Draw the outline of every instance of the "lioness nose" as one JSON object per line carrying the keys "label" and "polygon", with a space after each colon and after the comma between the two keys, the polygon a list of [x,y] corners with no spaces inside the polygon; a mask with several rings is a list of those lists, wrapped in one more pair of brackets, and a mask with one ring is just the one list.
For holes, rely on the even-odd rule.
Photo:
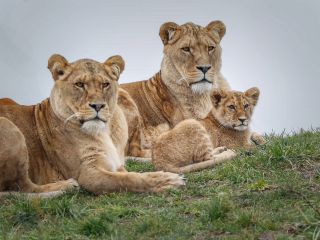
{"label": "lioness nose", "polygon": [[205,74],[211,67],[212,66],[197,66],[196,68],[201,71]]}
{"label": "lioness nose", "polygon": [[239,118],[238,118],[241,123],[245,123],[243,122],[247,119],[245,117],[241,117]]}
{"label": "lioness nose", "polygon": [[98,112],[103,108],[105,107],[105,104],[89,104],[90,107],[94,109]]}

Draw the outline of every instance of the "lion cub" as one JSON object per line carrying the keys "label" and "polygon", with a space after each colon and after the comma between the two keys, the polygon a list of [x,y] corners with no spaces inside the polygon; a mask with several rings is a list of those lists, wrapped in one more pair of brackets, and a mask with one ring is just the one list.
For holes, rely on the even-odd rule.
{"label": "lion cub", "polygon": [[231,148],[246,147],[250,146],[250,140],[251,134],[248,126],[255,106],[256,106],[259,96],[259,88],[251,88],[244,92],[216,90],[212,93],[211,97],[213,105],[212,110],[205,119],[199,121],[192,119],[185,120],[176,125],[173,129],[162,134],[157,138],[153,145],[152,156],[152,160],[157,170],[164,170],[184,173],[199,170],[213,166],[219,163],[233,158],[236,154],[225,147]]}

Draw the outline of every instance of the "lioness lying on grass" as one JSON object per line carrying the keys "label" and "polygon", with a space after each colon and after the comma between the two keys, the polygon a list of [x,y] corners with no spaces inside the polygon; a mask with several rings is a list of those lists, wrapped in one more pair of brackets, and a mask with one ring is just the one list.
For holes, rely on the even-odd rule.
{"label": "lioness lying on grass", "polygon": [[[126,155],[140,157],[150,157],[150,144],[147,134],[151,131],[152,135],[162,131],[162,127],[158,128],[159,124],[168,124],[171,128],[183,120],[191,118],[196,119],[202,119],[206,117],[212,107],[210,99],[210,92],[215,88],[220,88],[229,89],[229,85],[220,72],[221,66],[221,57],[222,51],[220,43],[226,31],[224,23],[220,21],[212,21],[207,26],[203,27],[190,22],[182,25],[171,22],[164,23],[160,28],[159,34],[164,46],[163,52],[164,56],[161,65],[161,70],[151,78],[147,80],[122,84],[121,87],[129,93],[134,102],[129,102],[120,95],[119,104],[123,109],[130,108],[130,113],[125,115],[129,126],[129,144]],[[148,133],[143,133],[145,128]],[[126,114],[129,111],[124,110]]]}
{"label": "lioness lying on grass", "polygon": [[152,160],[157,169],[184,173],[203,169],[211,167],[219,163],[232,159],[236,154],[227,148],[247,147],[251,145],[250,138],[255,140],[256,144],[264,144],[264,139],[258,135],[252,135],[248,127],[255,106],[256,106],[259,96],[259,88],[252,88],[243,93],[242,92],[218,90],[214,91],[211,97],[213,105],[212,110],[205,119],[199,121],[191,119],[182,121],[171,130],[166,132],[159,136],[153,145],[152,154]]}
{"label": "lioness lying on grass", "polygon": [[[149,192],[157,192],[173,187],[184,185],[184,179],[178,174],[162,172],[142,173],[127,172],[124,167],[124,152],[128,138],[128,127],[123,113],[117,104],[118,90],[118,79],[124,68],[124,62],[120,56],[114,56],[102,63],[87,59],[79,60],[70,64],[63,56],[53,55],[47,63],[55,82],[50,97],[42,102],[34,106],[10,105],[4,104],[0,106],[0,191],[17,191],[32,193],[49,193],[40,196],[49,196],[62,193],[64,190],[80,186],[95,194],[118,191]],[[7,195],[2,192],[0,195]]]}

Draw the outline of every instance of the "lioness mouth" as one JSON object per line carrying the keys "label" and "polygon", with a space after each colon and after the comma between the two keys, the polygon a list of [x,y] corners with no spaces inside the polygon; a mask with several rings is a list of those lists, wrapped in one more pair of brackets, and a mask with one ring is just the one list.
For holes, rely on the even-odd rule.
{"label": "lioness mouth", "polygon": [[84,120],[80,120],[80,124],[84,124],[85,122],[92,121],[101,121],[105,123],[106,123],[106,120],[104,120],[100,118],[97,116],[95,118]]}
{"label": "lioness mouth", "polygon": [[213,83],[205,78],[202,79],[202,80],[195,82],[191,83],[190,85],[201,83],[202,83],[206,82],[211,84]]}

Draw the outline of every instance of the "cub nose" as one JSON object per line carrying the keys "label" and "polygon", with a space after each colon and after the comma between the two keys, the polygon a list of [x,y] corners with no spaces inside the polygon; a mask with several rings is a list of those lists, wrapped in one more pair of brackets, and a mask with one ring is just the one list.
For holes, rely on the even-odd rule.
{"label": "cub nose", "polygon": [[245,117],[242,117],[238,118],[241,123],[243,124],[246,119]]}
{"label": "cub nose", "polygon": [[90,107],[94,109],[98,112],[103,108],[105,107],[105,104],[89,104]]}
{"label": "cub nose", "polygon": [[196,68],[201,71],[205,74],[211,67],[212,66],[197,66]]}

